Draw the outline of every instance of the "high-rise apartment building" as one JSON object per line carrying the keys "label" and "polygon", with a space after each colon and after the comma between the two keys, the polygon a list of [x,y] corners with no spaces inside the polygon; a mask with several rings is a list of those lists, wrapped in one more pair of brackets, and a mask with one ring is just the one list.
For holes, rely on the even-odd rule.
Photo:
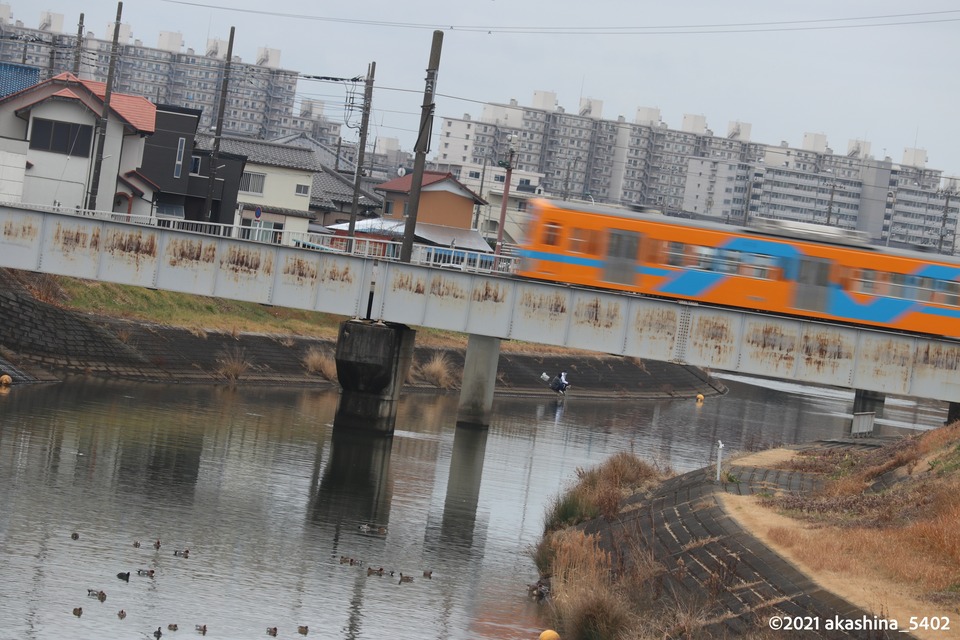
{"label": "high-rise apartment building", "polygon": [[[202,110],[200,129],[208,131],[215,127],[222,81],[226,70],[227,41],[211,39],[201,52],[185,46],[180,33],[160,32],[156,47],[145,46],[142,41],[134,39],[130,25],[120,24],[113,90],[143,96],[155,102]],[[296,107],[298,72],[279,68],[280,50],[260,48],[255,62],[245,62],[235,55],[231,63],[223,126],[224,134],[268,139],[298,133],[306,133],[330,146],[336,146],[340,136],[340,125],[323,118],[323,103],[307,100]],[[63,15],[42,11],[37,28],[29,28],[14,19],[9,5],[0,4],[0,62],[17,63],[40,68],[42,81],[67,70],[80,78],[106,82],[109,71],[114,29],[114,24],[108,25],[102,39],[81,26],[73,33],[65,32]]]}
{"label": "high-rise apartment building", "polygon": [[[622,116],[613,121],[601,118],[602,102],[583,99],[577,113],[568,113],[557,104],[555,93],[535,91],[531,106],[520,106],[515,99],[508,104],[485,104],[480,119],[443,117],[434,163],[457,174],[476,173],[477,167],[502,161],[514,140],[514,169],[541,176],[542,191],[550,196],[632,207],[654,207],[669,215],[702,218],[733,224],[751,224],[757,218],[791,220],[859,231],[876,243],[920,246],[933,251],[955,253],[960,196],[956,179],[943,177],[941,170],[927,168],[924,150],[905,149],[901,162],[871,156],[869,142],[854,139],[843,154],[833,152],[823,134],[806,134],[800,147],[751,141],[749,123],[732,122],[723,136],[708,129],[705,116],[686,115],[680,128],[668,128],[657,109],[638,108],[632,123]],[[522,212],[514,211],[506,217],[520,220]]]}

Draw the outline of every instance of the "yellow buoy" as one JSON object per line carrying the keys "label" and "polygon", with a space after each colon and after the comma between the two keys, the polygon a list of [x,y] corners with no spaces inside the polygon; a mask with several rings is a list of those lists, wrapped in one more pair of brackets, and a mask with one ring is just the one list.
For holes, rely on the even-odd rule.
{"label": "yellow buoy", "polygon": [[702,403],[704,400],[704,395],[699,393],[698,393],[696,397],[696,402],[698,403]]}
{"label": "yellow buoy", "polygon": [[555,631],[549,629],[542,632],[539,636],[539,640],[560,640],[559,634]]}
{"label": "yellow buoy", "polygon": [[0,386],[8,386],[12,384],[12,377],[7,374],[2,374],[0,377]]}

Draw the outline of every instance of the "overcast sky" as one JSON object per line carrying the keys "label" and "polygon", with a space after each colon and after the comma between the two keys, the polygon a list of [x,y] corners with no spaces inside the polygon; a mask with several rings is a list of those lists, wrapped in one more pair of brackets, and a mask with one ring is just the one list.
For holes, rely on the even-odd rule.
{"label": "overcast sky", "polygon": [[[475,0],[466,3],[447,0],[362,0],[331,2],[311,0],[126,0],[121,19],[146,46],[156,46],[160,31],[181,32],[185,45],[203,53],[208,37],[226,40],[235,26],[234,54],[253,63],[261,46],[281,50],[281,67],[305,74],[349,78],[366,75],[369,62],[377,62],[370,137],[396,137],[407,150],[413,149],[433,31],[443,29],[435,132],[442,117],[481,116],[482,103],[516,101],[529,106],[535,90],[553,91],[566,112],[577,112],[581,97],[603,101],[603,118],[633,120],[638,107],[656,107],[669,127],[680,128],[684,114],[703,115],[714,134],[725,135],[732,120],[750,123],[754,141],[800,147],[805,132],[824,134],[835,153],[846,153],[850,140],[867,140],[873,156],[901,161],[905,147],[927,150],[929,166],[960,176],[960,118],[955,105],[960,83],[956,70],[960,7],[946,0],[918,0],[908,3],[885,0],[757,0],[648,2],[621,0]],[[114,0],[7,0],[17,20],[36,28],[42,9],[64,14],[64,31],[75,34],[80,12],[84,12],[86,29],[105,39],[118,10]],[[359,125],[360,112],[344,112],[349,88],[361,103],[363,86],[299,80],[300,96],[325,101],[327,117]],[[344,128],[344,139],[356,139],[356,132]]]}

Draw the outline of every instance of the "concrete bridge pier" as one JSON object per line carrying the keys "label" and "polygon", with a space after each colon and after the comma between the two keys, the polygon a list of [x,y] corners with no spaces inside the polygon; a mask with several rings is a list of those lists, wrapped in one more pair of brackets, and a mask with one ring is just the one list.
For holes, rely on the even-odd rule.
{"label": "concrete bridge pier", "polygon": [[859,389],[856,389],[854,398],[853,413],[874,412],[876,418],[883,417],[883,410],[885,399],[885,394],[878,392]]}
{"label": "concrete bridge pier", "polygon": [[405,325],[354,319],[343,322],[340,327],[336,351],[337,376],[342,389],[333,427],[392,435],[401,388],[413,359],[413,352],[416,332]]}
{"label": "concrete bridge pier", "polygon": [[500,348],[500,338],[469,334],[462,379],[462,384],[458,408],[457,426],[488,427],[491,419]]}
{"label": "concrete bridge pier", "polygon": [[948,425],[960,419],[960,402],[952,402],[948,402],[947,418],[944,424]]}

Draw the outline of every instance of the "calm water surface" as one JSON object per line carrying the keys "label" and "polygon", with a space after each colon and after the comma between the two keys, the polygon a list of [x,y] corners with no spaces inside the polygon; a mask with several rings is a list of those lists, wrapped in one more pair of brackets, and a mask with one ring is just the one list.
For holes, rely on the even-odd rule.
{"label": "calm water surface", "polygon": [[[207,624],[209,638],[262,638],[267,627],[278,626],[280,638],[296,638],[298,625],[308,625],[310,638],[491,639],[536,638],[543,625],[524,588],[537,574],[527,552],[541,533],[544,512],[551,499],[575,479],[576,468],[595,465],[617,451],[630,450],[683,472],[712,463],[717,439],[725,443],[724,455],[759,446],[841,436],[849,427],[852,393],[725,376],[730,393],[698,405],[692,401],[589,400],[570,396],[561,405],[551,398],[498,398],[493,423],[486,431],[455,428],[456,396],[409,395],[401,401],[394,438],[372,440],[345,435],[331,426],[339,395],[334,391],[176,386],[77,380],[54,385],[19,386],[0,397],[0,638],[150,638],[159,625],[165,637],[196,636],[195,624]],[[946,415],[943,404],[890,399],[878,429],[885,434],[940,425]],[[367,576],[367,565],[397,572],[397,577]],[[87,588],[106,591],[106,602],[87,596]],[[139,568],[156,570],[153,579],[135,576]],[[416,577],[413,583],[398,584],[399,571]],[[129,584],[115,578],[120,571],[133,571]],[[341,556],[361,560],[363,567],[341,563]],[[175,549],[190,549],[189,559],[174,556]]]}

